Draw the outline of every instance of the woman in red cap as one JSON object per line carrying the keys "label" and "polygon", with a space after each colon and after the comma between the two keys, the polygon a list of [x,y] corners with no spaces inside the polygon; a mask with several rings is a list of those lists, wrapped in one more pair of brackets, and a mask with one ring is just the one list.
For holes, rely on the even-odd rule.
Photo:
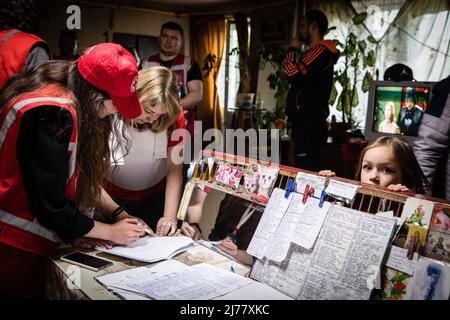
{"label": "woman in red cap", "polygon": [[[141,220],[131,217],[111,200],[102,189],[102,181],[110,159],[110,148],[108,139],[114,127],[111,122],[112,115],[118,111],[122,116],[131,119],[138,117],[143,113],[136,93],[138,71],[134,57],[118,44],[102,43],[87,49],[76,62],[50,61],[16,75],[9,79],[0,95],[0,295],[27,297],[38,297],[43,275],[45,257],[54,253],[60,242],[73,243],[84,237],[99,239],[125,245],[132,243],[144,234],[146,226]],[[87,213],[91,207],[97,207],[116,221],[113,225],[95,221]]]}

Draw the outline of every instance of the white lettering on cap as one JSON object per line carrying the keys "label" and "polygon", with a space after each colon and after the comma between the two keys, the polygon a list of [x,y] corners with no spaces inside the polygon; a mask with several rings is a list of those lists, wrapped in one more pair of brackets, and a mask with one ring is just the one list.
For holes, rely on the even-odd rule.
{"label": "white lettering on cap", "polygon": [[133,80],[131,84],[131,88],[130,89],[131,93],[132,93],[136,92],[138,77],[137,75]]}
{"label": "white lettering on cap", "polygon": [[95,45],[93,46],[87,50],[85,54],[87,55],[98,45]]}

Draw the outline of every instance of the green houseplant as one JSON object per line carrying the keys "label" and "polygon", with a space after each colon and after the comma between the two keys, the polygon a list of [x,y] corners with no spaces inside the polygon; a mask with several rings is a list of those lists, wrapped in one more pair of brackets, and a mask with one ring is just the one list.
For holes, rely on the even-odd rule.
{"label": "green houseplant", "polygon": [[[275,90],[274,99],[275,97],[275,107],[273,111],[263,109],[259,111],[259,118],[261,121],[263,127],[268,128],[278,119],[284,119],[285,117],[286,99],[289,88],[289,83],[284,74],[284,60],[286,49],[276,46],[261,46],[260,55],[261,62],[264,64],[268,62],[272,65],[274,70],[268,76],[267,80],[271,89]],[[301,57],[302,53],[301,49],[298,49],[297,57]],[[257,124],[258,122],[258,115],[257,117]]]}
{"label": "green houseplant", "polygon": [[[369,82],[373,79],[374,73],[373,71],[376,59],[378,43],[374,37],[370,35],[365,39],[358,38],[352,31],[354,27],[361,27],[367,17],[367,11],[353,16],[353,24],[350,28],[344,43],[335,40],[336,45],[340,51],[340,56],[344,58],[343,64],[343,68],[334,72],[333,86],[329,102],[330,105],[334,105],[337,99],[336,109],[341,112],[341,120],[351,128],[357,127],[360,124],[354,120],[353,114],[353,110],[359,103],[358,87],[360,87],[362,92],[365,93],[369,90]],[[338,92],[337,84],[341,86],[341,91]],[[374,72],[378,75],[378,69]],[[336,29],[334,27],[329,30]]]}

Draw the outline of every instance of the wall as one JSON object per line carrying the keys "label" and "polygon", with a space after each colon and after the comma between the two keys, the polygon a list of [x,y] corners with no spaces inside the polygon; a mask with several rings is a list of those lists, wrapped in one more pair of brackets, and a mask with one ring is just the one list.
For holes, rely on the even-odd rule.
{"label": "wall", "polygon": [[[294,1],[280,5],[270,6],[261,8],[252,12],[252,19],[254,22],[252,32],[252,41],[254,41],[255,47],[255,52],[252,54],[258,54],[260,46],[272,46],[287,47],[292,31],[292,25],[294,18]],[[267,79],[270,73],[274,71],[273,66],[269,63],[260,63],[258,67],[257,90],[260,93],[264,108],[272,111],[275,107],[275,100],[274,96],[276,91],[270,88]],[[268,21],[273,21],[274,18],[284,22],[285,30],[285,34],[284,39],[276,40],[268,42],[261,42],[262,38],[262,24]]]}
{"label": "wall", "polygon": [[[79,43],[78,53],[82,53],[86,48],[96,43],[110,41],[112,37],[112,32],[119,32],[140,35],[158,36],[162,24],[171,20],[178,22],[184,30],[185,36],[185,43],[184,52],[188,55],[190,51],[189,42],[189,18],[185,16],[177,17],[173,14],[167,13],[153,12],[146,10],[104,7],[92,5],[80,5],[81,11],[81,29],[78,33]],[[36,33],[49,42],[54,55],[59,53],[58,43],[59,33],[61,29],[66,29],[66,21],[69,16],[66,12],[67,5],[59,4],[48,8],[49,17],[42,22],[40,30]],[[112,17],[111,29],[109,23]]]}

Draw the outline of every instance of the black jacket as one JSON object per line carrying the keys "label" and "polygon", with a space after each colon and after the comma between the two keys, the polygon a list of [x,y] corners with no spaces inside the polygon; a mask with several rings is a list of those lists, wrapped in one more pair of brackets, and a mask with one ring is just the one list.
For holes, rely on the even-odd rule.
{"label": "black jacket", "polygon": [[298,64],[296,62],[296,48],[289,48],[286,53],[285,58],[284,73],[287,77],[290,84],[290,88],[288,92],[286,110],[289,122],[294,124],[307,123],[316,123],[325,121],[329,114],[329,100],[333,82],[333,67],[339,57],[339,53],[333,41],[329,40],[322,40],[321,42],[306,51],[301,58]]}

